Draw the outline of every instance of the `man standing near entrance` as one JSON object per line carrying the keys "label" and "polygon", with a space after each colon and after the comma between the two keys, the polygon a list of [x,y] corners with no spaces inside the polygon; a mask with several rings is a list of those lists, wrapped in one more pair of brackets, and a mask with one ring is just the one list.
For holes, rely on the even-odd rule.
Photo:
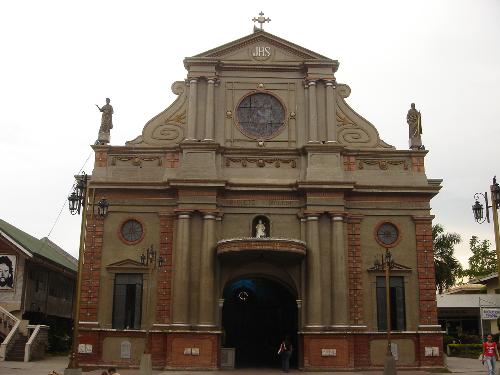
{"label": "man standing near entrance", "polygon": [[285,372],[289,372],[289,366],[290,358],[292,354],[292,345],[289,336],[286,336],[284,340],[281,342],[280,347],[277,354],[281,355],[282,363],[282,371]]}

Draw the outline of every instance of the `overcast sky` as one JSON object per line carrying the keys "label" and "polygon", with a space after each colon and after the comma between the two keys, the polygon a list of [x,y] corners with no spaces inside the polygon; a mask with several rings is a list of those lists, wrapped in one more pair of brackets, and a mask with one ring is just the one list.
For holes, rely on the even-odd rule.
{"label": "overcast sky", "polygon": [[[475,224],[471,212],[474,192],[489,190],[493,175],[500,174],[499,156],[500,98],[500,0],[396,1],[221,1],[35,1],[0,1],[0,156],[3,161],[0,188],[0,217],[36,237],[47,237],[72,186],[73,179],[91,153],[90,145],[96,139],[101,117],[94,104],[103,105],[109,96],[115,111],[111,144],[121,145],[141,134],[144,124],[172,102],[171,84],[187,76],[181,60],[251,33],[253,26],[251,19],[263,10],[273,21],[264,28],[269,32],[340,62],[337,80],[350,86],[353,94],[346,100],[359,113],[377,127],[382,139],[400,149],[408,148],[406,114],[411,102],[415,102],[423,117],[423,141],[429,153],[426,159],[427,177],[444,179],[442,192],[432,200],[432,212],[446,230],[461,234],[464,241],[456,255],[465,264],[468,257],[468,240],[472,234],[494,241],[492,224]],[[66,206],[49,238],[75,256],[78,252],[79,217],[70,215]],[[83,169],[92,173],[92,156]]]}

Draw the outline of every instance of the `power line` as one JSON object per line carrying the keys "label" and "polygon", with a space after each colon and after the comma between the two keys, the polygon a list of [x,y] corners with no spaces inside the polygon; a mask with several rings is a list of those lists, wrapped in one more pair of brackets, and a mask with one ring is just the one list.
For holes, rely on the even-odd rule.
{"label": "power line", "polygon": [[[65,198],[62,206],[50,230],[47,236],[47,238],[49,238],[56,225],[58,222],[63,211],[66,206],[67,202],[68,204],[67,198]],[[93,152],[91,151],[89,155],[78,172],[77,175],[81,175],[80,174],[83,170],[83,169],[92,155]],[[68,195],[71,194],[73,187],[72,187],[69,192]]]}

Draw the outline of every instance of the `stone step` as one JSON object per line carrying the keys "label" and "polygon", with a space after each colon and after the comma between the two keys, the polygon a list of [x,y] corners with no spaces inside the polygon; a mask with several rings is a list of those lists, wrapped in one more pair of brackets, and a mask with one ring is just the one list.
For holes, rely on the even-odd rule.
{"label": "stone step", "polygon": [[28,340],[28,337],[24,336],[19,336],[18,338],[11,348],[7,354],[6,359],[8,361],[24,361],[25,345]]}

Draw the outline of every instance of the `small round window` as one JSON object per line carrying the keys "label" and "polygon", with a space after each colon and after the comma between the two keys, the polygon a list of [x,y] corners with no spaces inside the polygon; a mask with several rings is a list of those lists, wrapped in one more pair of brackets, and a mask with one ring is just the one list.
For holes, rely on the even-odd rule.
{"label": "small round window", "polygon": [[131,219],[124,222],[121,228],[120,232],[121,236],[126,242],[131,243],[137,243],[142,239],[144,234],[144,230],[142,225],[138,220]]}
{"label": "small round window", "polygon": [[394,246],[397,242],[400,236],[399,229],[393,224],[389,222],[385,222],[378,226],[376,233],[376,238],[379,243],[383,246],[389,247]]}
{"label": "small round window", "polygon": [[283,129],[285,118],[285,111],[284,107],[278,98],[270,94],[258,92],[248,95],[243,98],[238,105],[237,110],[237,122],[243,133],[251,138],[260,139],[268,139],[273,137]]}

